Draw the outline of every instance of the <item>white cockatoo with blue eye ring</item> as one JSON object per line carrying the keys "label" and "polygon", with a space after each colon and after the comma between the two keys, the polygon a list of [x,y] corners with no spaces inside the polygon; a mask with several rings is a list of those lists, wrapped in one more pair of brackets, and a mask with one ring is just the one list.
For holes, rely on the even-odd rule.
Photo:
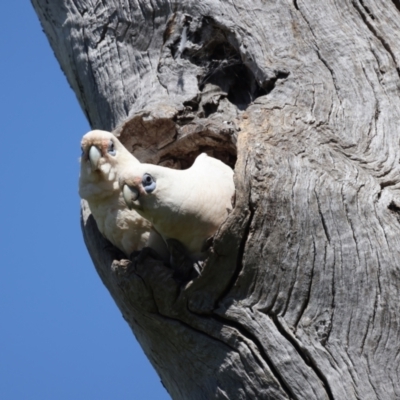
{"label": "white cockatoo with blue eye ring", "polygon": [[204,259],[204,246],[208,238],[213,236],[232,208],[232,201],[235,190],[233,179],[233,170],[221,161],[202,153],[196,159],[194,163],[188,170],[177,170],[149,164],[141,164],[133,163],[120,175],[119,184],[127,206],[137,212],[152,223],[157,232],[166,240],[173,239],[183,244],[193,262]]}
{"label": "white cockatoo with blue eye ring", "polygon": [[153,230],[150,222],[142,217],[135,210],[128,210],[118,185],[118,179],[121,171],[125,169],[128,165],[132,168],[142,165],[121,143],[111,132],[94,130],[83,136],[81,143],[82,154],[81,159],[81,166],[79,182],[79,196],[88,202],[90,209],[100,231],[111,243],[122,251],[128,256],[133,252],[149,246],[157,251],[161,257],[168,258],[168,250],[162,238]]}

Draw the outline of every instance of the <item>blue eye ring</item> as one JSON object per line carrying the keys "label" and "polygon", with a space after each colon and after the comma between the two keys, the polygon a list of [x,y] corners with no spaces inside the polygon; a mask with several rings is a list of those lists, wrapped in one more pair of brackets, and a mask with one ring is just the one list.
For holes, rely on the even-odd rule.
{"label": "blue eye ring", "polygon": [[116,155],[116,151],[114,147],[114,144],[112,140],[110,140],[108,146],[107,152],[111,155],[114,156]]}
{"label": "blue eye ring", "polygon": [[81,145],[81,156],[82,158],[85,154],[84,149]]}
{"label": "blue eye ring", "polygon": [[156,183],[154,179],[150,174],[146,173],[143,175],[142,182],[143,187],[147,193],[150,193],[154,191],[156,187]]}

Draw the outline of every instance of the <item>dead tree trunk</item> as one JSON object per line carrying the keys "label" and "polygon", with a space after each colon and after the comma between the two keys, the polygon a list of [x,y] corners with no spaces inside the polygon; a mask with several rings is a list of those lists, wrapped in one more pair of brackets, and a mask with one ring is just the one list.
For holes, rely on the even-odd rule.
{"label": "dead tree trunk", "polygon": [[189,165],[198,153],[205,151],[235,167],[236,206],[214,239],[203,275],[183,287],[172,278],[172,271],[149,257],[134,266],[105,244],[87,208],[83,205],[83,234],[90,253],[100,275],[173,399],[400,399],[400,316],[398,304],[400,287],[400,178],[399,174],[400,104],[400,1],[391,0],[225,0],[183,1],[147,0],[57,0],[32,0],[50,43],[92,127],[113,130],[133,153],[142,161],[183,168]]}

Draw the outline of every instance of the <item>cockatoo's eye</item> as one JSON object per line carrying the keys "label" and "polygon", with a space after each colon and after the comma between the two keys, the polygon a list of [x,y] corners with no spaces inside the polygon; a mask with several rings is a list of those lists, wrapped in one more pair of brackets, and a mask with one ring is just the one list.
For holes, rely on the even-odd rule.
{"label": "cockatoo's eye", "polygon": [[81,156],[83,157],[85,153],[84,150],[84,149],[81,145]]}
{"label": "cockatoo's eye", "polygon": [[114,147],[114,144],[112,140],[110,140],[107,151],[110,155],[114,156],[116,155],[116,151]]}
{"label": "cockatoo's eye", "polygon": [[146,192],[149,193],[153,192],[156,187],[156,183],[151,175],[146,173],[145,175],[144,173],[142,180],[142,184]]}

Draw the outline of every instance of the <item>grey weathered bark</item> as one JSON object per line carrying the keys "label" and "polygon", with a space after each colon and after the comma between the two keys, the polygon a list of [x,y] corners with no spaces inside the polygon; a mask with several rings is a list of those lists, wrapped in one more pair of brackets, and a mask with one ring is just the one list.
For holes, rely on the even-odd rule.
{"label": "grey weathered bark", "polygon": [[123,259],[99,234],[88,209],[83,205],[83,234],[97,270],[173,399],[400,399],[399,265],[400,233],[399,123],[400,111],[400,4],[398,0],[275,0],[216,0],[194,1],[140,0],[98,1],[82,0],[32,1],[55,53],[93,128],[114,130],[123,142],[140,160],[178,167],[187,167],[198,153],[205,151],[235,166],[236,207],[216,235],[202,276],[183,286],[173,279],[171,270],[149,257],[134,265]]}

